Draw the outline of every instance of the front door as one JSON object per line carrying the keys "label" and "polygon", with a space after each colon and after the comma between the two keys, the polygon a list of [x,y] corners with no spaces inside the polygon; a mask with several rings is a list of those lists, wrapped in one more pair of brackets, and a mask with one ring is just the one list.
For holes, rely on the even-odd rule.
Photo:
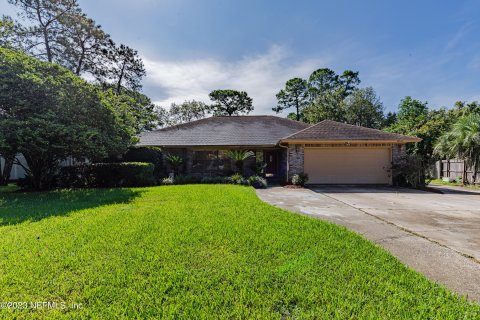
{"label": "front door", "polygon": [[277,174],[278,166],[278,153],[275,151],[265,151],[265,160],[266,166],[265,173],[268,175],[273,175]]}

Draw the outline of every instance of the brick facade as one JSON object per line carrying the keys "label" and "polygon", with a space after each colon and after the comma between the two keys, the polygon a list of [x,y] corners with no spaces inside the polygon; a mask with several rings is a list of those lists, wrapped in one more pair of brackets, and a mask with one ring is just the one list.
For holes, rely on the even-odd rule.
{"label": "brick facade", "polygon": [[287,179],[290,180],[294,174],[299,174],[304,172],[304,145],[296,144],[294,145],[289,145],[288,148],[288,175]]}

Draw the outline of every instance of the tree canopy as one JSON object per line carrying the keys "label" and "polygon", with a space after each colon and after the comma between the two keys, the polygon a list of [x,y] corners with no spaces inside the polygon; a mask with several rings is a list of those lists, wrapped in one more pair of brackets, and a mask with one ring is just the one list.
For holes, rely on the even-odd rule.
{"label": "tree canopy", "polygon": [[308,101],[308,85],[306,80],[299,78],[294,78],[287,81],[285,85],[285,88],[279,91],[276,96],[278,102],[277,106],[271,109],[277,113],[289,108],[294,107],[296,111],[296,119],[298,122],[301,118],[301,112],[303,108],[307,105]]}
{"label": "tree canopy", "polygon": [[113,85],[117,94],[124,88],[137,91],[141,89],[141,80],[146,74],[142,60],[136,50],[124,44],[116,44],[100,25],[84,13],[76,0],[8,0],[9,3],[17,7],[19,20],[15,21],[9,17],[4,17],[0,23],[0,44],[6,44],[10,47],[20,50],[34,57],[51,62],[57,63],[69,69],[77,75],[87,74],[95,78],[97,82],[108,86]]}
{"label": "tree canopy", "polygon": [[25,167],[32,187],[39,189],[49,187],[60,162],[70,157],[76,159],[101,159],[111,154],[122,153],[135,141],[135,115],[131,112],[129,104],[122,100],[122,96],[115,95],[110,91],[102,91],[58,65],[40,61],[10,49],[0,49],[0,82],[2,86],[0,93],[0,154],[21,153],[25,156],[28,167]]}
{"label": "tree canopy", "polygon": [[366,88],[354,90],[346,99],[344,106],[345,110],[345,121],[348,123],[371,128],[380,129],[383,127],[385,119],[384,118],[384,108],[382,103],[372,87],[368,87]]}
{"label": "tree canopy", "polygon": [[213,103],[210,107],[212,112],[216,116],[220,116],[224,115],[229,116],[245,114],[249,114],[254,109],[252,104],[252,100],[245,91],[227,90],[215,90],[210,93],[209,96]]}

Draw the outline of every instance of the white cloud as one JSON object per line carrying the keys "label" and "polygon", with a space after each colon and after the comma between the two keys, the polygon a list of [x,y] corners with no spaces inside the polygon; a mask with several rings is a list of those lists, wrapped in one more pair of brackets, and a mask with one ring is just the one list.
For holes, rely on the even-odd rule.
{"label": "white cloud", "polygon": [[263,114],[272,113],[271,109],[276,103],[275,95],[283,86],[286,81],[293,77],[306,77],[315,69],[329,64],[330,60],[326,58],[310,59],[299,61],[293,61],[291,54],[282,46],[273,46],[265,53],[252,56],[246,56],[237,61],[231,62],[212,59],[204,59],[181,61],[166,60],[143,57],[147,72],[146,84],[151,92],[153,88],[157,88],[159,93],[166,98],[155,101],[159,105],[168,106],[173,102],[181,102],[192,99],[208,102],[208,93],[216,89],[230,89],[246,91],[253,99],[256,114]]}

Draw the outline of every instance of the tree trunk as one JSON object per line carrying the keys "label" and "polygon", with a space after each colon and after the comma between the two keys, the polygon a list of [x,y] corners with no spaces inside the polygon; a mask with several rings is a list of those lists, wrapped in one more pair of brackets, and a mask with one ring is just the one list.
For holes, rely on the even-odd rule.
{"label": "tree trunk", "polygon": [[296,120],[299,121],[300,121],[299,107],[299,103],[297,98],[296,103]]}
{"label": "tree trunk", "polygon": [[11,156],[6,156],[4,166],[0,173],[0,185],[7,185],[9,182],[11,170],[12,169],[15,158],[15,155]]}
{"label": "tree trunk", "polygon": [[124,72],[126,64],[126,62],[124,59],[123,63],[119,77],[116,90],[116,93],[119,94],[121,89],[121,84],[124,76]]}
{"label": "tree trunk", "polygon": [[49,40],[48,35],[48,22],[46,25],[42,20],[42,18],[40,10],[40,5],[37,1],[37,5],[36,10],[38,20],[42,28],[42,32],[44,40],[45,48],[47,56],[47,60],[52,63],[53,58],[52,54]]}

